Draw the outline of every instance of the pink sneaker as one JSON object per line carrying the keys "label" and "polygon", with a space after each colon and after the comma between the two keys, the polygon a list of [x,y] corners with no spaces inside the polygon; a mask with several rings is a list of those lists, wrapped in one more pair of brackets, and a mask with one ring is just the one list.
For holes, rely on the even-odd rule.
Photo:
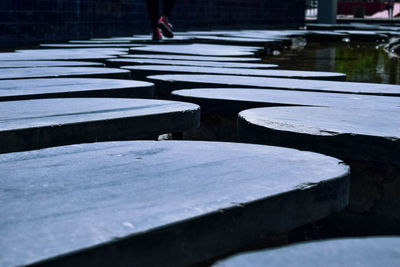
{"label": "pink sneaker", "polygon": [[168,38],[173,38],[174,36],[173,32],[173,28],[171,24],[168,21],[168,19],[162,16],[158,21],[157,27],[158,26],[161,30],[163,35]]}
{"label": "pink sneaker", "polygon": [[161,32],[159,28],[157,28],[157,29],[153,31],[152,38],[153,41],[158,41],[162,40],[162,36]]}

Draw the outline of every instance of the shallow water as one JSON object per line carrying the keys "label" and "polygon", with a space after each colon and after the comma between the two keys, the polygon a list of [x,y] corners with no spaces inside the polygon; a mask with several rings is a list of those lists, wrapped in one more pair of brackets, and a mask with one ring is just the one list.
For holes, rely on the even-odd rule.
{"label": "shallow water", "polygon": [[348,81],[361,82],[366,82],[392,84],[400,84],[400,57],[391,57],[383,50],[383,46],[375,43],[361,43],[328,42],[324,43],[308,43],[305,47],[295,50],[283,50],[264,57],[266,63],[278,64],[280,69],[304,70],[325,71],[339,72],[346,73]]}

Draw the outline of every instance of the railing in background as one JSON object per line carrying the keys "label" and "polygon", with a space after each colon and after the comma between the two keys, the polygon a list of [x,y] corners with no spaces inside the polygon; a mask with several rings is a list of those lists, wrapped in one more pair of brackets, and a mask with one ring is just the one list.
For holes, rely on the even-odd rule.
{"label": "railing in background", "polygon": [[318,12],[318,0],[306,0],[306,4],[305,13],[306,18],[317,18]]}

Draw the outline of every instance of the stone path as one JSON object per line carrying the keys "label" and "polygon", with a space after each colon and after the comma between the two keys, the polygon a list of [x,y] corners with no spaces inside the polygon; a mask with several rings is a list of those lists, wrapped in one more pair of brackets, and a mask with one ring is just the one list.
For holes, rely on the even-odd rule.
{"label": "stone path", "polygon": [[27,61],[0,61],[0,68],[13,68],[46,67],[68,67],[66,66],[73,67],[103,67],[104,65],[105,64],[95,62],[91,62],[71,61],[58,61],[54,60],[50,61],[38,60],[31,60]]}
{"label": "stone path", "polygon": [[400,200],[398,192],[400,192],[400,175],[398,171],[400,164],[400,131],[399,108],[373,109],[322,107],[274,107],[245,110],[239,113],[238,124],[238,131],[243,140],[263,144],[289,147],[321,153],[343,159],[351,167],[352,173],[349,206],[344,213],[338,215],[335,225],[337,232],[342,231],[346,234],[359,234],[364,231],[374,234],[386,234],[390,232],[398,233],[400,230],[398,222],[400,218]]}
{"label": "stone path", "polygon": [[[190,78],[190,75],[203,74],[235,75],[241,76],[233,80],[240,81],[243,76],[277,77],[282,78],[312,79],[331,80],[345,80],[346,75],[342,73],[326,72],[304,71],[276,70],[263,70],[240,68],[234,68],[224,67],[226,68],[210,67],[180,66],[137,65],[139,66],[124,66],[120,68],[131,70],[134,77],[139,77],[143,79],[148,76],[153,77],[154,74],[159,75],[172,73],[181,74],[188,74],[184,76]],[[282,79],[276,79],[279,80],[282,85]],[[307,84],[307,82],[303,82],[303,84]],[[213,78],[209,81],[212,82]],[[288,84],[292,84],[289,81]]]}
{"label": "stone path", "polygon": [[134,54],[145,53],[154,53],[169,54],[190,55],[213,56],[222,56],[226,57],[239,56],[244,56],[248,57],[250,56],[254,56],[255,52],[262,48],[247,46],[234,46],[222,45],[200,44],[183,44],[181,45],[147,45],[143,47],[133,48],[130,49],[130,53]]}
{"label": "stone path", "polygon": [[0,80],[11,79],[43,78],[71,77],[101,78],[108,78],[127,79],[131,79],[130,71],[120,69],[110,68],[81,67],[42,67],[40,68],[33,67],[29,68],[5,68],[1,69],[0,74]]}
{"label": "stone path", "polygon": [[[334,227],[334,236],[375,235],[399,235],[400,133],[400,85],[345,82],[343,73],[268,69],[275,66],[260,58],[276,50],[300,48],[308,43],[362,40],[368,42],[399,36],[400,26],[355,24],[319,25],[300,30],[241,30],[176,32],[173,40],[152,41],[150,35],[74,40],[64,44],[42,44],[40,49],[24,49],[0,54],[0,181],[2,192],[0,199],[0,255],[0,266],[18,266],[37,263],[58,266],[188,266],[204,264],[238,250],[253,248],[258,244],[269,245],[278,239],[280,245],[287,245],[291,231],[302,232],[298,227],[315,227],[325,236],[326,225]],[[399,258],[387,249],[381,254],[369,239],[333,241],[300,245],[296,248],[307,247],[313,253],[318,245],[318,260],[323,259],[324,245],[356,252],[361,250],[379,260],[389,262]],[[272,253],[280,261],[296,259],[296,267],[301,257],[279,257],[279,249],[255,255],[254,263],[263,263],[264,253]],[[356,266],[342,251],[341,256],[326,260],[340,266],[342,260]],[[218,134],[202,136],[198,142],[181,140],[189,137],[194,141],[197,133],[205,133],[204,128]],[[381,238],[374,241],[389,247],[393,239]],[[238,144],[237,124],[241,140],[260,145]],[[140,139],[153,140],[176,139],[181,141],[126,141]],[[158,98],[178,99],[186,102],[152,99],[155,93]],[[297,250],[287,246],[282,251],[295,254]],[[128,64],[125,68],[103,68],[105,64],[117,67]],[[236,142],[209,142],[217,140]]]}
{"label": "stone path", "polygon": [[261,60],[260,58],[250,57],[233,57],[211,56],[196,56],[168,54],[163,55],[161,54],[136,54],[134,55],[123,55],[120,59],[130,58],[137,59],[150,59],[154,60],[158,59],[167,60],[175,60],[179,61],[183,60],[196,61],[205,61],[228,62],[260,62]]}
{"label": "stone path", "polygon": [[364,95],[326,93],[298,91],[278,90],[271,89],[267,90],[262,89],[242,88],[194,88],[196,89],[177,90],[170,93],[173,99],[199,104],[203,110],[215,114],[231,114],[236,116],[238,112],[252,108],[274,106],[320,106],[345,108],[349,107],[370,110],[380,109],[381,110],[396,108],[400,108],[400,99],[396,97],[372,96]]}
{"label": "stone path", "polygon": [[68,43],[66,44],[41,44],[40,46],[44,48],[129,48],[133,47],[140,46],[140,45],[128,43],[106,43],[102,44],[98,43],[92,44],[81,44],[73,43],[75,44]]}
{"label": "stone path", "polygon": [[[111,67],[117,67],[135,65],[154,65],[155,68],[161,67],[157,65],[169,65],[168,69],[175,73],[178,73],[180,68],[176,70],[175,69],[176,66],[203,67],[207,68],[211,67],[230,68],[251,69],[264,69],[275,68],[279,66],[274,64],[252,63],[226,62],[211,61],[199,60],[201,61],[191,60],[171,60],[159,59],[127,58],[120,58],[114,59],[107,60],[106,64]],[[188,68],[184,67],[189,72],[193,72],[192,68]],[[345,74],[341,75],[345,78]],[[331,76],[335,76],[332,73]]]}
{"label": "stone path", "polygon": [[[207,142],[174,142],[139,141],[89,144],[62,147],[26,152],[0,155],[0,182],[4,191],[0,204],[3,208],[0,212],[0,248],[5,257],[0,257],[0,266],[18,266],[35,263],[45,260],[51,265],[93,266],[93,258],[107,266],[154,266],[159,265],[186,266],[200,262],[250,244],[256,239],[274,235],[330,214],[343,208],[347,201],[348,168],[335,159],[317,154],[276,147]],[[330,198],[320,198],[328,193]]]}
{"label": "stone path", "polygon": [[113,140],[130,140],[144,138],[153,138],[165,133],[179,132],[198,127],[200,113],[198,105],[179,102],[160,100],[137,99],[99,98],[57,98],[53,99],[44,99],[1,102],[0,111],[0,153],[28,150],[60,145]]}
{"label": "stone path", "polygon": [[117,79],[81,78],[61,78],[39,79],[27,79],[5,80],[0,80],[0,101],[18,100],[39,98],[62,97],[123,97],[130,98],[134,97],[145,98],[152,98],[154,95],[154,87],[152,83],[138,81]]}
{"label": "stone path", "polygon": [[193,75],[171,74],[169,75],[153,75],[147,76],[148,80],[156,84],[156,90],[166,94],[170,93],[172,88],[179,89],[207,87],[242,87],[246,88],[253,87],[257,87],[271,89],[277,89],[292,90],[307,91],[358,94],[378,95],[391,96],[400,96],[400,85],[365,83],[348,82],[326,81],[311,80],[291,79],[257,77],[251,77],[227,75]]}
{"label": "stone path", "polygon": [[15,52],[0,53],[0,61],[31,60],[79,60],[103,62],[106,59],[116,58],[118,56],[122,55],[127,54],[128,50],[129,49],[103,48],[72,49],[70,49],[40,49],[22,50],[18,50]]}

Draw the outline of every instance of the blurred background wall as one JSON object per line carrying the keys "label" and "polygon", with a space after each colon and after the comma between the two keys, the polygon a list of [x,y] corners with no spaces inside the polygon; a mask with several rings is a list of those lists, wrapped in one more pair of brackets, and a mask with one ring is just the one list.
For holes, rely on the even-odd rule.
{"label": "blurred background wall", "polygon": [[[74,39],[86,39],[95,37],[122,36],[137,34],[145,34],[150,32],[145,0],[0,0],[0,47],[26,46],[46,42],[59,42]],[[208,30],[257,28],[261,29],[298,27],[304,25],[305,0],[287,0],[283,1],[269,0],[177,0],[171,19],[177,31],[185,30],[204,29]]]}

